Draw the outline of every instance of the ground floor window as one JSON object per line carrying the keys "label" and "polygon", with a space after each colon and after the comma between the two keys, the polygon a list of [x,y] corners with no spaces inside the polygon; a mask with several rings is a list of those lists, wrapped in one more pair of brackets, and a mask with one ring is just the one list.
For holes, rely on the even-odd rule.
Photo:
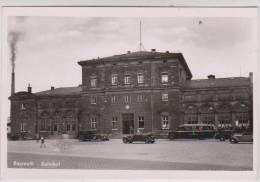
{"label": "ground floor window", "polygon": [[58,119],[54,119],[53,124],[53,131],[58,131]]}
{"label": "ground floor window", "polygon": [[202,114],[201,117],[202,123],[207,124],[214,124],[215,118],[214,114]]}
{"label": "ground floor window", "polygon": [[91,129],[96,129],[97,126],[95,125],[97,125],[97,121],[96,117],[91,117],[90,119]]}
{"label": "ground floor window", "polygon": [[167,115],[162,115],[161,118],[162,129],[169,129],[169,116]]}
{"label": "ground floor window", "polygon": [[42,119],[41,122],[41,126],[40,124],[41,128],[40,126],[41,131],[51,131],[51,120],[49,119]]}
{"label": "ground floor window", "polygon": [[144,129],[144,116],[138,116],[138,128],[140,129]]}
{"label": "ground floor window", "polygon": [[112,116],[112,128],[113,130],[117,130],[118,128],[118,118],[114,116],[113,118]]}
{"label": "ground floor window", "polygon": [[241,128],[241,129],[243,128],[244,129],[249,127],[248,113],[237,113],[236,115],[236,119],[235,124],[236,128]]}
{"label": "ground floor window", "polygon": [[229,129],[233,128],[232,127],[231,120],[231,114],[227,113],[228,114],[220,114],[218,117],[218,122],[219,120],[218,124],[218,128]]}
{"label": "ground floor window", "polygon": [[196,114],[190,114],[185,117],[187,117],[186,120],[187,118],[187,123],[190,124],[197,124],[198,122],[198,118]]}
{"label": "ground floor window", "polygon": [[25,121],[22,120],[20,124],[20,130],[23,131],[21,132],[26,131],[26,125],[27,125]]}
{"label": "ground floor window", "polygon": [[75,125],[75,121],[73,117],[69,117],[65,118],[65,121],[64,121],[66,124],[66,130],[67,132],[71,131],[75,131],[75,127],[76,129]]}

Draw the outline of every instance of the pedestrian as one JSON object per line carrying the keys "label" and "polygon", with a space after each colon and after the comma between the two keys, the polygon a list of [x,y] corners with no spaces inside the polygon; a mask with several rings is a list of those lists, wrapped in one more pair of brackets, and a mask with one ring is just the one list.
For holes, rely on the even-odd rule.
{"label": "pedestrian", "polygon": [[41,143],[40,147],[41,149],[43,145],[44,148],[46,148],[45,141],[44,137],[42,135],[41,137]]}
{"label": "pedestrian", "polygon": [[39,134],[38,132],[36,135],[36,142],[39,143],[39,138],[40,140]]}

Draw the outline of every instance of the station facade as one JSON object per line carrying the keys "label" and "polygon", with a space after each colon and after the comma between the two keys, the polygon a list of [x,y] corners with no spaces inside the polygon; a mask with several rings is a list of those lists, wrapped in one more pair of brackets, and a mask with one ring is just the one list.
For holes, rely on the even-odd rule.
{"label": "station facade", "polygon": [[79,61],[78,63],[82,68],[82,84],[77,87],[53,88],[42,92],[32,93],[32,89],[29,85],[27,92],[19,92],[14,94],[10,97],[11,103],[11,123],[12,133],[28,132],[34,135],[40,134],[56,136],[65,133],[73,137],[77,137],[79,131],[95,130],[117,136],[124,134],[139,132],[161,132],[173,130],[181,124],[188,123],[202,123],[213,124],[217,127],[237,127],[252,128],[253,123],[252,88],[252,73],[247,77],[217,78],[213,75],[209,75],[207,79],[192,80],[192,74],[182,54],[180,53],[158,52],[154,49],[150,51],[126,52],[126,54],[116,55],[109,57]]}

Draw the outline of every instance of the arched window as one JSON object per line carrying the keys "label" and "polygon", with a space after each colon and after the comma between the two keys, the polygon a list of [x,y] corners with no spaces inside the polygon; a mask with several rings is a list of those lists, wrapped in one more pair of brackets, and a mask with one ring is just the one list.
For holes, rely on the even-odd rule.
{"label": "arched window", "polygon": [[185,121],[183,122],[190,124],[194,124],[198,123],[198,119],[197,108],[195,105],[188,105],[185,110],[185,114],[184,119]]}
{"label": "arched window", "polygon": [[75,122],[76,124],[75,117],[73,111],[67,111],[65,115],[64,121],[65,119],[66,129],[64,129],[68,132],[74,131],[76,130],[76,126]]}
{"label": "arched window", "polygon": [[201,117],[200,115],[201,119],[201,122],[205,124],[214,124],[215,122],[215,116],[214,112],[215,112],[214,106],[206,104],[200,107],[200,109]]}
{"label": "arched window", "polygon": [[249,126],[249,121],[248,108],[247,104],[243,103],[238,103],[233,106],[233,111],[235,115],[235,128],[240,130],[244,130],[248,128]]}
{"label": "arched window", "polygon": [[47,112],[43,112],[41,115],[40,130],[43,131],[51,131],[51,119],[49,118],[49,114]]}

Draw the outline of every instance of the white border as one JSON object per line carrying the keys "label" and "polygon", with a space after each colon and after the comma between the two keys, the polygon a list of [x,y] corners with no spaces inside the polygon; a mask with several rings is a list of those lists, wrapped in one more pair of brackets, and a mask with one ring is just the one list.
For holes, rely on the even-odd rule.
{"label": "white border", "polygon": [[[256,152],[259,147],[259,140],[254,145],[254,160],[254,172],[206,171],[151,171],[136,171],[114,170],[59,170],[19,169],[6,169],[6,148],[4,144],[6,144],[6,122],[1,122],[1,176],[6,179],[23,179],[27,178],[42,179],[58,178],[69,179],[77,178],[78,179],[102,179],[107,181],[109,179],[148,179],[168,181],[170,179],[184,179],[188,176],[194,179],[205,179],[218,180],[229,179],[252,180],[256,180],[256,170],[259,170],[259,158]],[[102,12],[102,16],[107,16],[116,17],[119,13],[121,17],[128,17],[129,15],[137,17],[141,16],[150,17],[154,17],[154,12],[159,8],[118,8],[92,7],[87,11],[82,7],[78,7],[76,12],[68,14],[71,16],[100,16],[99,11]],[[222,9],[221,13],[217,13],[211,8],[207,10],[206,8],[196,8],[193,13],[186,14],[191,9],[189,8],[184,9],[179,8],[175,12],[176,8],[163,8],[163,10],[160,14],[160,17],[176,16],[197,17],[205,16],[205,14],[210,17],[211,16],[228,17],[226,16],[235,17],[240,16],[240,11],[247,11],[248,17],[253,17],[255,16],[252,9],[236,8],[226,8]],[[60,8],[56,7],[44,8],[44,10],[40,7],[27,7],[26,9],[21,7],[12,7],[12,12],[6,11],[4,7],[0,11],[2,15],[3,12],[5,16],[10,15],[15,15],[32,16],[36,14],[39,16],[66,16],[72,8],[68,7],[64,7]],[[259,88],[258,90],[259,84],[259,72],[254,75],[254,131],[260,131],[259,130],[259,124],[255,122],[258,121],[259,112],[255,112],[259,110],[258,104],[259,98]],[[7,61],[2,61],[1,64],[1,100],[2,101],[9,96],[5,88],[9,87],[11,85],[3,83],[10,69]],[[8,117],[5,114],[8,108],[5,108],[5,103],[1,102],[1,121]],[[6,32],[1,32],[2,38],[1,42],[5,42]],[[6,44],[3,44],[2,48],[3,52],[1,53],[6,53]],[[259,139],[259,132],[254,132],[254,137]],[[6,24],[6,19],[1,19],[1,23]],[[2,60],[7,60],[7,55],[3,55]],[[60,10],[57,14],[57,8]],[[41,0],[39,3],[43,3]]]}

